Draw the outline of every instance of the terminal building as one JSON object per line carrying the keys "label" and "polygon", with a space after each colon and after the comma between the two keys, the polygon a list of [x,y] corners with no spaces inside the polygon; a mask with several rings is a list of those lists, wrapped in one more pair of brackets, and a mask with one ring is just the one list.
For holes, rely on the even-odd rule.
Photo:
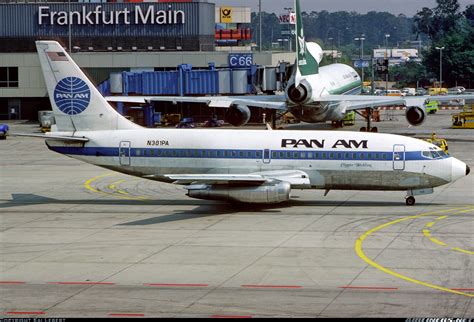
{"label": "terminal building", "polygon": [[[257,51],[250,26],[251,10],[245,7],[219,6],[205,0],[153,0],[107,1],[103,0],[61,1],[9,1],[0,3],[0,20],[2,24],[0,31],[0,119],[37,119],[38,111],[51,109],[36,50],[35,40],[57,40],[70,52],[73,58],[106,95],[198,95],[215,94],[238,95],[277,90],[279,85],[278,79],[284,71],[280,68],[282,62],[293,63],[294,53]],[[172,73],[177,86],[164,86],[165,73]],[[140,106],[129,111],[140,115]],[[194,114],[193,108],[188,107],[184,114]],[[125,109],[121,108],[120,112],[127,114]]]}

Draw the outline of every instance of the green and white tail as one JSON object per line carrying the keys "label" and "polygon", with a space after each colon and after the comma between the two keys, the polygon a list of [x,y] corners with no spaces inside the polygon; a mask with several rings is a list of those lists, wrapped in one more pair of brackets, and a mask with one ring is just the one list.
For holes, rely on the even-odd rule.
{"label": "green and white tail", "polygon": [[92,131],[126,129],[135,129],[141,127],[127,120],[113,109],[59,43],[55,41],[37,41],[36,45],[44,77],[54,114],[56,123],[56,131],[63,132]]}
{"label": "green and white tail", "polygon": [[[303,24],[300,4],[300,0],[295,0],[296,18],[296,49],[297,47],[296,64],[297,69],[296,71],[295,86],[298,87],[301,81],[303,81],[306,77],[311,75],[315,75],[319,73],[319,63],[318,58],[315,57],[312,52],[308,47],[305,37]],[[316,45],[320,49],[319,45],[315,44],[310,45]],[[322,49],[321,54],[322,56]]]}

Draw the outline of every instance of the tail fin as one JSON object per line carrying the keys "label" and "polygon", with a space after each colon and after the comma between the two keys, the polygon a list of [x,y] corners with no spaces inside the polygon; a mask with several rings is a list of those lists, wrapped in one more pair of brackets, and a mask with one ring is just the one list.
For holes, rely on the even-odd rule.
{"label": "tail fin", "polygon": [[36,45],[45,81],[56,121],[57,131],[66,132],[104,130],[127,129],[135,129],[140,127],[126,119],[114,110],[98,91],[77,65],[59,43],[54,41],[37,41]]}
{"label": "tail fin", "polygon": [[296,47],[297,53],[296,66],[297,70],[296,71],[295,86],[298,87],[301,81],[303,81],[307,76],[317,74],[319,73],[319,65],[318,61],[308,49],[307,43],[305,39],[301,10],[300,4],[300,0],[295,0],[296,20]]}

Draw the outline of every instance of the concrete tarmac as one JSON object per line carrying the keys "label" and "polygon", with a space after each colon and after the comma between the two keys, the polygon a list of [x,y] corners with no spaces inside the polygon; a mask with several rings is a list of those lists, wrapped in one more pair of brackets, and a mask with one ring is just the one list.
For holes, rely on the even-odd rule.
{"label": "concrete tarmac", "polygon": [[[291,202],[273,206],[237,206],[219,202],[194,200],[187,197],[183,187],[149,181],[108,171],[49,151],[41,139],[10,137],[0,145],[0,317],[339,317],[443,317],[474,318],[474,174],[437,189],[433,195],[419,196],[414,207],[406,207],[403,192],[332,191],[324,198],[324,191],[294,191]],[[428,138],[434,129],[439,136],[448,138],[450,154],[474,167],[474,130],[449,130],[452,112],[440,111],[419,128],[408,127],[401,112],[393,112],[393,119],[376,124],[381,131]],[[34,132],[39,129],[32,123],[10,122],[11,132]],[[357,131],[363,124],[359,122],[356,127],[342,129]],[[291,128],[313,128],[309,125],[296,125]]]}

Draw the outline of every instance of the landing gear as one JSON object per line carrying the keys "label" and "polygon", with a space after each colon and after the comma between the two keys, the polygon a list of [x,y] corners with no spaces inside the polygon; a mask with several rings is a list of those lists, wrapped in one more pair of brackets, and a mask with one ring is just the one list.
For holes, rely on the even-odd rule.
{"label": "landing gear", "polygon": [[363,114],[358,111],[355,112],[360,115],[366,119],[367,123],[367,127],[361,127],[360,132],[367,132],[378,133],[378,128],[376,127],[371,127],[371,121],[373,112],[372,108],[366,108],[366,115]]}
{"label": "landing gear", "polygon": [[416,201],[416,200],[413,196],[410,196],[406,197],[406,205],[409,206],[414,206]]}

